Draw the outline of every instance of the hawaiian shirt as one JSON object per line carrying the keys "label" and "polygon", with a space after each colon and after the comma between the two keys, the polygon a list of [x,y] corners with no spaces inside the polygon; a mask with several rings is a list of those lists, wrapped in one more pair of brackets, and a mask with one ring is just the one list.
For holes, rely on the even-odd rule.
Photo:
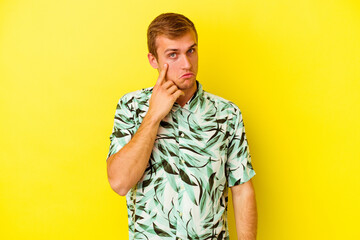
{"label": "hawaiian shirt", "polygon": [[[148,165],[141,180],[127,193],[126,198],[128,211],[129,239],[146,239],[150,240],[165,239],[229,239],[227,219],[228,188],[246,182],[255,175],[252,165],[242,117],[240,110],[234,103],[204,91],[201,84],[197,80],[197,90],[193,97],[182,107],[175,102],[169,113],[161,122],[149,161]],[[119,101],[117,105],[108,157],[115,153],[128,143],[139,127],[149,107],[149,102],[152,92],[152,88],[147,88],[126,94]]]}

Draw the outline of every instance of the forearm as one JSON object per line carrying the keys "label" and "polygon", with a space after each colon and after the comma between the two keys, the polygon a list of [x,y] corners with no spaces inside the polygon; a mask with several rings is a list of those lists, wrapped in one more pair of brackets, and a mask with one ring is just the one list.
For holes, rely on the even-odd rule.
{"label": "forearm", "polygon": [[107,163],[107,169],[109,182],[114,191],[123,196],[140,180],[147,166],[154,144],[159,126],[160,121],[154,118],[148,113],[144,118],[142,123],[132,139],[119,151],[108,158]]}
{"label": "forearm", "polygon": [[140,180],[143,175],[148,163],[154,144],[161,120],[169,113],[174,103],[184,92],[178,89],[176,85],[171,81],[165,81],[165,78],[168,66],[166,63],[160,73],[157,82],[153,88],[152,94],[149,103],[149,109],[139,128],[130,141],[120,150],[116,153],[110,156],[107,161],[107,165],[108,179],[111,186],[114,191],[121,195],[126,195],[129,190]]}
{"label": "forearm", "polygon": [[250,181],[247,183],[243,183],[249,185],[242,192],[234,191],[232,195],[235,217],[237,234],[239,240],[255,240],[257,232],[257,210],[256,203],[255,192]]}

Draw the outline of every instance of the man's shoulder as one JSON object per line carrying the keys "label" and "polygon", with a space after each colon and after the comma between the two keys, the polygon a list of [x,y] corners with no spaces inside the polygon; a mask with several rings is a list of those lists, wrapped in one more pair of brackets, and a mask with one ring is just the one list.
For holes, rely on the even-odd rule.
{"label": "man's shoulder", "polygon": [[235,111],[240,111],[239,107],[233,102],[232,101],[219,96],[208,92],[207,91],[203,91],[203,95],[205,99],[212,102],[223,110],[228,109],[226,110]]}
{"label": "man's shoulder", "polygon": [[138,90],[130,92],[127,93],[122,96],[119,101],[127,102],[140,101],[147,101],[150,97],[151,96],[153,87],[147,87],[149,88],[145,88]]}

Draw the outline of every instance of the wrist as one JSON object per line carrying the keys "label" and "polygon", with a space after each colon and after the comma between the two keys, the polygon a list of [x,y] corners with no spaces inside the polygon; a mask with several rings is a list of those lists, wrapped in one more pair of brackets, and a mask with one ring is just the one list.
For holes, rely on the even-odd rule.
{"label": "wrist", "polygon": [[149,123],[150,125],[154,126],[158,126],[160,123],[162,119],[158,116],[157,116],[151,112],[149,110],[148,113],[145,115],[144,120],[145,121]]}

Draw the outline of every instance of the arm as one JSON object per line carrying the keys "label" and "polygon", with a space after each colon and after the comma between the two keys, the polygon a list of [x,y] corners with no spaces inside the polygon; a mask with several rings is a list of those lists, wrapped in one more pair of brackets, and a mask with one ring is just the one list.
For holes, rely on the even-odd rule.
{"label": "arm", "polygon": [[231,187],[233,205],[234,209],[235,218],[237,234],[239,240],[255,240],[257,232],[257,214],[255,194],[254,188],[252,184],[251,180],[247,181],[248,182]]}
{"label": "arm", "polygon": [[184,93],[176,87],[176,85],[171,81],[165,81],[166,72],[168,68],[166,64],[160,73],[156,85],[154,86],[152,95],[149,104],[149,109],[139,128],[130,141],[121,149],[116,153],[110,156],[107,160],[107,168],[108,180],[113,190],[123,196],[140,180],[146,168],[151,154],[161,120],[168,114],[177,98]]}
{"label": "arm", "polygon": [[130,188],[138,182],[145,170],[153,147],[159,125],[159,121],[153,118],[148,114],[147,114],[139,128],[130,141],[121,149],[116,153],[110,156],[107,160],[107,170],[108,180],[112,189],[117,193],[122,196],[126,195]]}

